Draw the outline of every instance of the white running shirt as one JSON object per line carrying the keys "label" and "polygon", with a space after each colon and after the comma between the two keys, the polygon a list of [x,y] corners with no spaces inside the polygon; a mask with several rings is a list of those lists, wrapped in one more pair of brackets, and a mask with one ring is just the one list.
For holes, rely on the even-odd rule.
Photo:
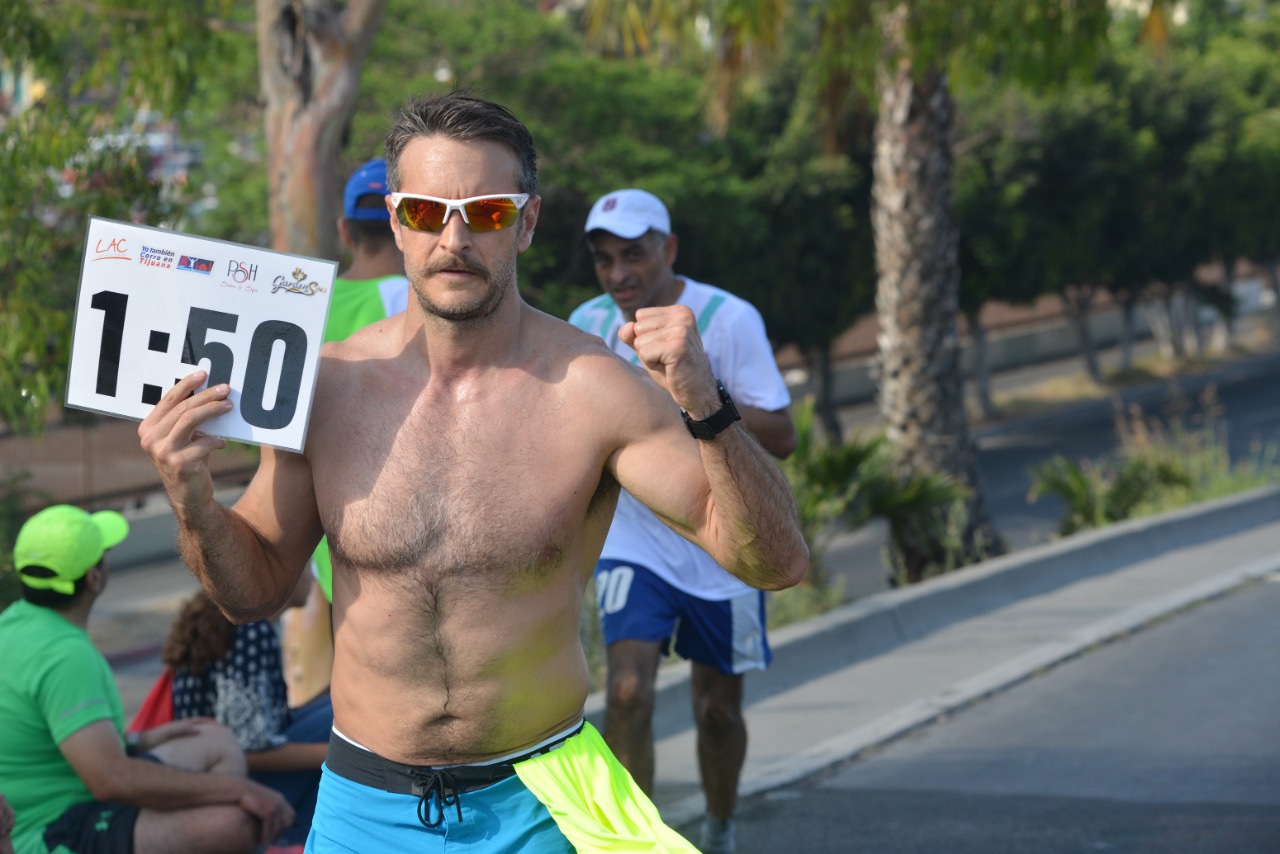
{"label": "white running shirt", "polygon": [[[713,371],[737,403],[772,412],[790,405],[790,393],[777,366],[761,315],[750,303],[719,288],[681,277],[685,285],[677,304],[691,307]],[[706,600],[725,600],[753,590],[714,562],[711,556],[666,526],[647,508],[624,490],[620,495],[617,509],[600,558],[638,562],[681,590]],[[638,364],[635,352],[617,337],[625,318],[610,295],[604,294],[579,306],[570,317],[570,324],[601,337],[616,353]]]}

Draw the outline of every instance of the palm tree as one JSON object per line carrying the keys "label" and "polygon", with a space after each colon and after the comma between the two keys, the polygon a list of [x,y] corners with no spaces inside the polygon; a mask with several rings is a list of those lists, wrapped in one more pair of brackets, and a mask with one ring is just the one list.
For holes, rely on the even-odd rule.
{"label": "palm tree", "polygon": [[[850,89],[874,90],[878,113],[874,133],[873,220],[878,278],[877,307],[880,323],[880,407],[901,474],[944,474],[968,488],[961,541],[968,561],[1003,548],[985,513],[964,407],[957,326],[960,276],[952,183],[953,75],[983,77],[993,73],[1043,81],[1085,61],[1105,32],[1109,16],[1106,0],[814,0],[821,23],[811,73],[821,84],[808,90],[827,119],[818,126],[827,134],[833,109],[847,109]],[[711,32],[743,40],[753,33],[740,25],[743,20],[780,26],[787,16],[777,0],[708,0],[673,3],[662,0],[587,0],[595,32],[618,32],[646,21],[663,23],[648,30],[660,41],[665,33],[685,32],[694,12],[712,24]],[[897,558],[909,578],[921,577],[942,558],[933,543],[907,544]],[[738,54],[718,51],[712,65],[728,60],[736,72]],[[726,102],[722,89],[712,91],[713,118]]]}
{"label": "palm tree", "polygon": [[276,249],[319,257],[338,258],[336,223],[343,180],[339,172],[339,160],[355,107],[362,64],[372,43],[388,0],[257,0],[257,29],[260,78],[265,104],[265,125],[268,156],[271,241]]}

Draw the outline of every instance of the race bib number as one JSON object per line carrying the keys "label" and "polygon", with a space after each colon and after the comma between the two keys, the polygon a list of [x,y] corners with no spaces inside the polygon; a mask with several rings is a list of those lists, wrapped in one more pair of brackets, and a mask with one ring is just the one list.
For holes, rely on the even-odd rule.
{"label": "race bib number", "polygon": [[68,406],[136,420],[144,419],[169,387],[199,367],[208,372],[208,384],[229,383],[233,410],[201,425],[207,434],[299,452],[303,450],[336,265],[332,262],[94,217],[90,219],[75,317],[66,401]]}

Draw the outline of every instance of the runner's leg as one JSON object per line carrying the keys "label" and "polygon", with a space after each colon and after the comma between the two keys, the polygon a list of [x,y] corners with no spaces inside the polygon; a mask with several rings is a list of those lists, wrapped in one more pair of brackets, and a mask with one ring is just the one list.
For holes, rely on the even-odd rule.
{"label": "runner's leg", "polygon": [[744,679],[742,675],[728,675],[696,661],[692,663],[691,686],[694,714],[697,727],[697,748],[700,771],[709,814],[722,820],[732,817],[736,804],[740,775],[745,759],[747,744],[747,733],[742,707]]}
{"label": "runner's leg", "polygon": [[652,791],[654,772],[654,750],[652,726],[654,708],[656,675],[660,657],[660,641],[620,640],[607,647],[608,678],[604,738],[610,749],[647,795]]}

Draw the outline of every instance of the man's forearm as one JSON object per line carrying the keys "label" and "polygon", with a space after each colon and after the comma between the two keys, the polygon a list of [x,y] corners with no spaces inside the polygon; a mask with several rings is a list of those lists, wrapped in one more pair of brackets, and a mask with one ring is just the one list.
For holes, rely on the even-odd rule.
{"label": "man's forearm", "polygon": [[767,590],[785,589],[799,582],[807,571],[809,563],[808,549],[799,527],[795,501],[788,482],[778,466],[740,422],[727,429],[713,440],[698,443],[711,490],[714,511],[710,522],[708,550],[724,568],[751,586]]}
{"label": "man's forearm", "polygon": [[91,790],[95,798],[102,801],[120,803],[141,808],[168,810],[214,805],[236,804],[246,792],[246,782],[244,778],[227,774],[199,773],[183,770],[145,759],[124,758],[102,782]]}
{"label": "man's forearm", "polygon": [[292,584],[286,582],[283,586],[275,580],[276,571],[264,571],[272,562],[258,535],[249,524],[234,511],[214,501],[197,512],[178,512],[178,545],[183,558],[214,601],[235,621],[244,622],[273,616],[283,605]]}

